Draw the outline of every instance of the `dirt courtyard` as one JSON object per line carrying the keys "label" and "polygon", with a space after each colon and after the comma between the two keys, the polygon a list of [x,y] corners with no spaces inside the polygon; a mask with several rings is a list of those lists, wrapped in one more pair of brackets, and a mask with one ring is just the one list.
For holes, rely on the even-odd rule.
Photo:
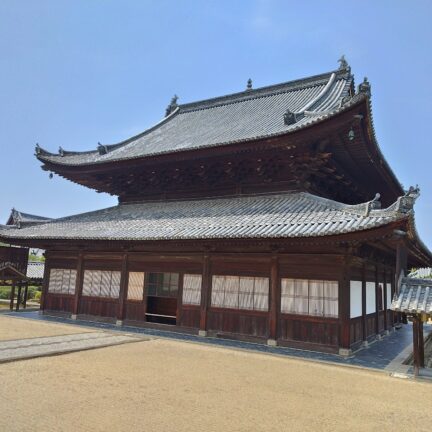
{"label": "dirt courtyard", "polygon": [[[383,374],[348,368],[190,343],[159,339],[50,357],[0,364],[0,382],[1,430],[6,432],[23,431],[105,431],[177,431],[359,431],[430,430],[431,412],[429,403],[432,384],[392,378]],[[25,323],[32,327],[31,336],[46,330],[45,325],[58,334],[64,334],[64,325],[42,323],[3,317],[0,321],[0,333],[4,339],[8,328]],[[85,329],[73,327],[77,332]]]}

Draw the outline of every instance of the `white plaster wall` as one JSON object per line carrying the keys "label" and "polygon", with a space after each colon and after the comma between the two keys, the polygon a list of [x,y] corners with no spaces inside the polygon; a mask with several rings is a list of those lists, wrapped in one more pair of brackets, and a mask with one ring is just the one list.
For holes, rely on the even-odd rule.
{"label": "white plaster wall", "polygon": [[376,311],[376,307],[375,286],[375,282],[366,282],[366,313],[368,314],[377,312]]}
{"label": "white plaster wall", "polygon": [[362,281],[350,281],[350,318],[358,317],[362,315]]}
{"label": "white plaster wall", "polygon": [[391,309],[390,308],[392,302],[391,289],[391,284],[389,283],[386,284],[387,294],[387,309]]}

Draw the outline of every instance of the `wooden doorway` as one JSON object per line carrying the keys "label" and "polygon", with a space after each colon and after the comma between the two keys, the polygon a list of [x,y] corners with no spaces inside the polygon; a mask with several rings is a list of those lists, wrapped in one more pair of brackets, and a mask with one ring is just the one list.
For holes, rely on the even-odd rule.
{"label": "wooden doorway", "polygon": [[180,277],[179,273],[157,272],[149,272],[145,274],[145,288],[147,305],[146,306],[146,320],[150,322],[175,325],[176,321],[179,281]]}

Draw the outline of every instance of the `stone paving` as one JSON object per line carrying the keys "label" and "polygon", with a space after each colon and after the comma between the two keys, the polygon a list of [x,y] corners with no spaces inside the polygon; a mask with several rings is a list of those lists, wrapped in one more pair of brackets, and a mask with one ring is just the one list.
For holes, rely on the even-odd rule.
{"label": "stone paving", "polygon": [[[411,325],[405,325],[399,330],[393,331],[382,339],[372,343],[367,347],[356,352],[351,356],[347,358],[334,354],[324,353],[277,346],[269,346],[262,344],[225,339],[206,337],[163,330],[128,326],[124,325],[120,327],[109,323],[80,320],[72,320],[67,318],[44,315],[37,312],[11,312],[6,315],[10,316],[48,322],[54,322],[106,330],[113,332],[126,333],[179,340],[252,351],[277,355],[293,357],[308,360],[346,365],[385,371],[389,373],[401,373],[412,375],[412,366],[404,367],[401,363],[406,358],[405,353],[410,353],[412,341],[412,330]],[[425,326],[425,338],[432,330],[432,326]]]}
{"label": "stone paving", "polygon": [[84,333],[46,337],[39,337],[27,339],[11,340],[0,342],[0,363],[46,356],[55,355],[104,347],[126,343],[142,341],[143,338],[115,333],[102,332]]}

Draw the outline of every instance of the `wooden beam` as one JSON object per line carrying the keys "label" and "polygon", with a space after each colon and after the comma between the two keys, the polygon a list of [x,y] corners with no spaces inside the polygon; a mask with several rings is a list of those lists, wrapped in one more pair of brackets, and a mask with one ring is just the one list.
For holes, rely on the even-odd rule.
{"label": "wooden beam", "polygon": [[270,283],[269,324],[269,339],[274,345],[278,337],[278,326],[281,296],[280,298],[279,268],[279,262],[277,256],[272,256],[271,262],[270,273]]}

